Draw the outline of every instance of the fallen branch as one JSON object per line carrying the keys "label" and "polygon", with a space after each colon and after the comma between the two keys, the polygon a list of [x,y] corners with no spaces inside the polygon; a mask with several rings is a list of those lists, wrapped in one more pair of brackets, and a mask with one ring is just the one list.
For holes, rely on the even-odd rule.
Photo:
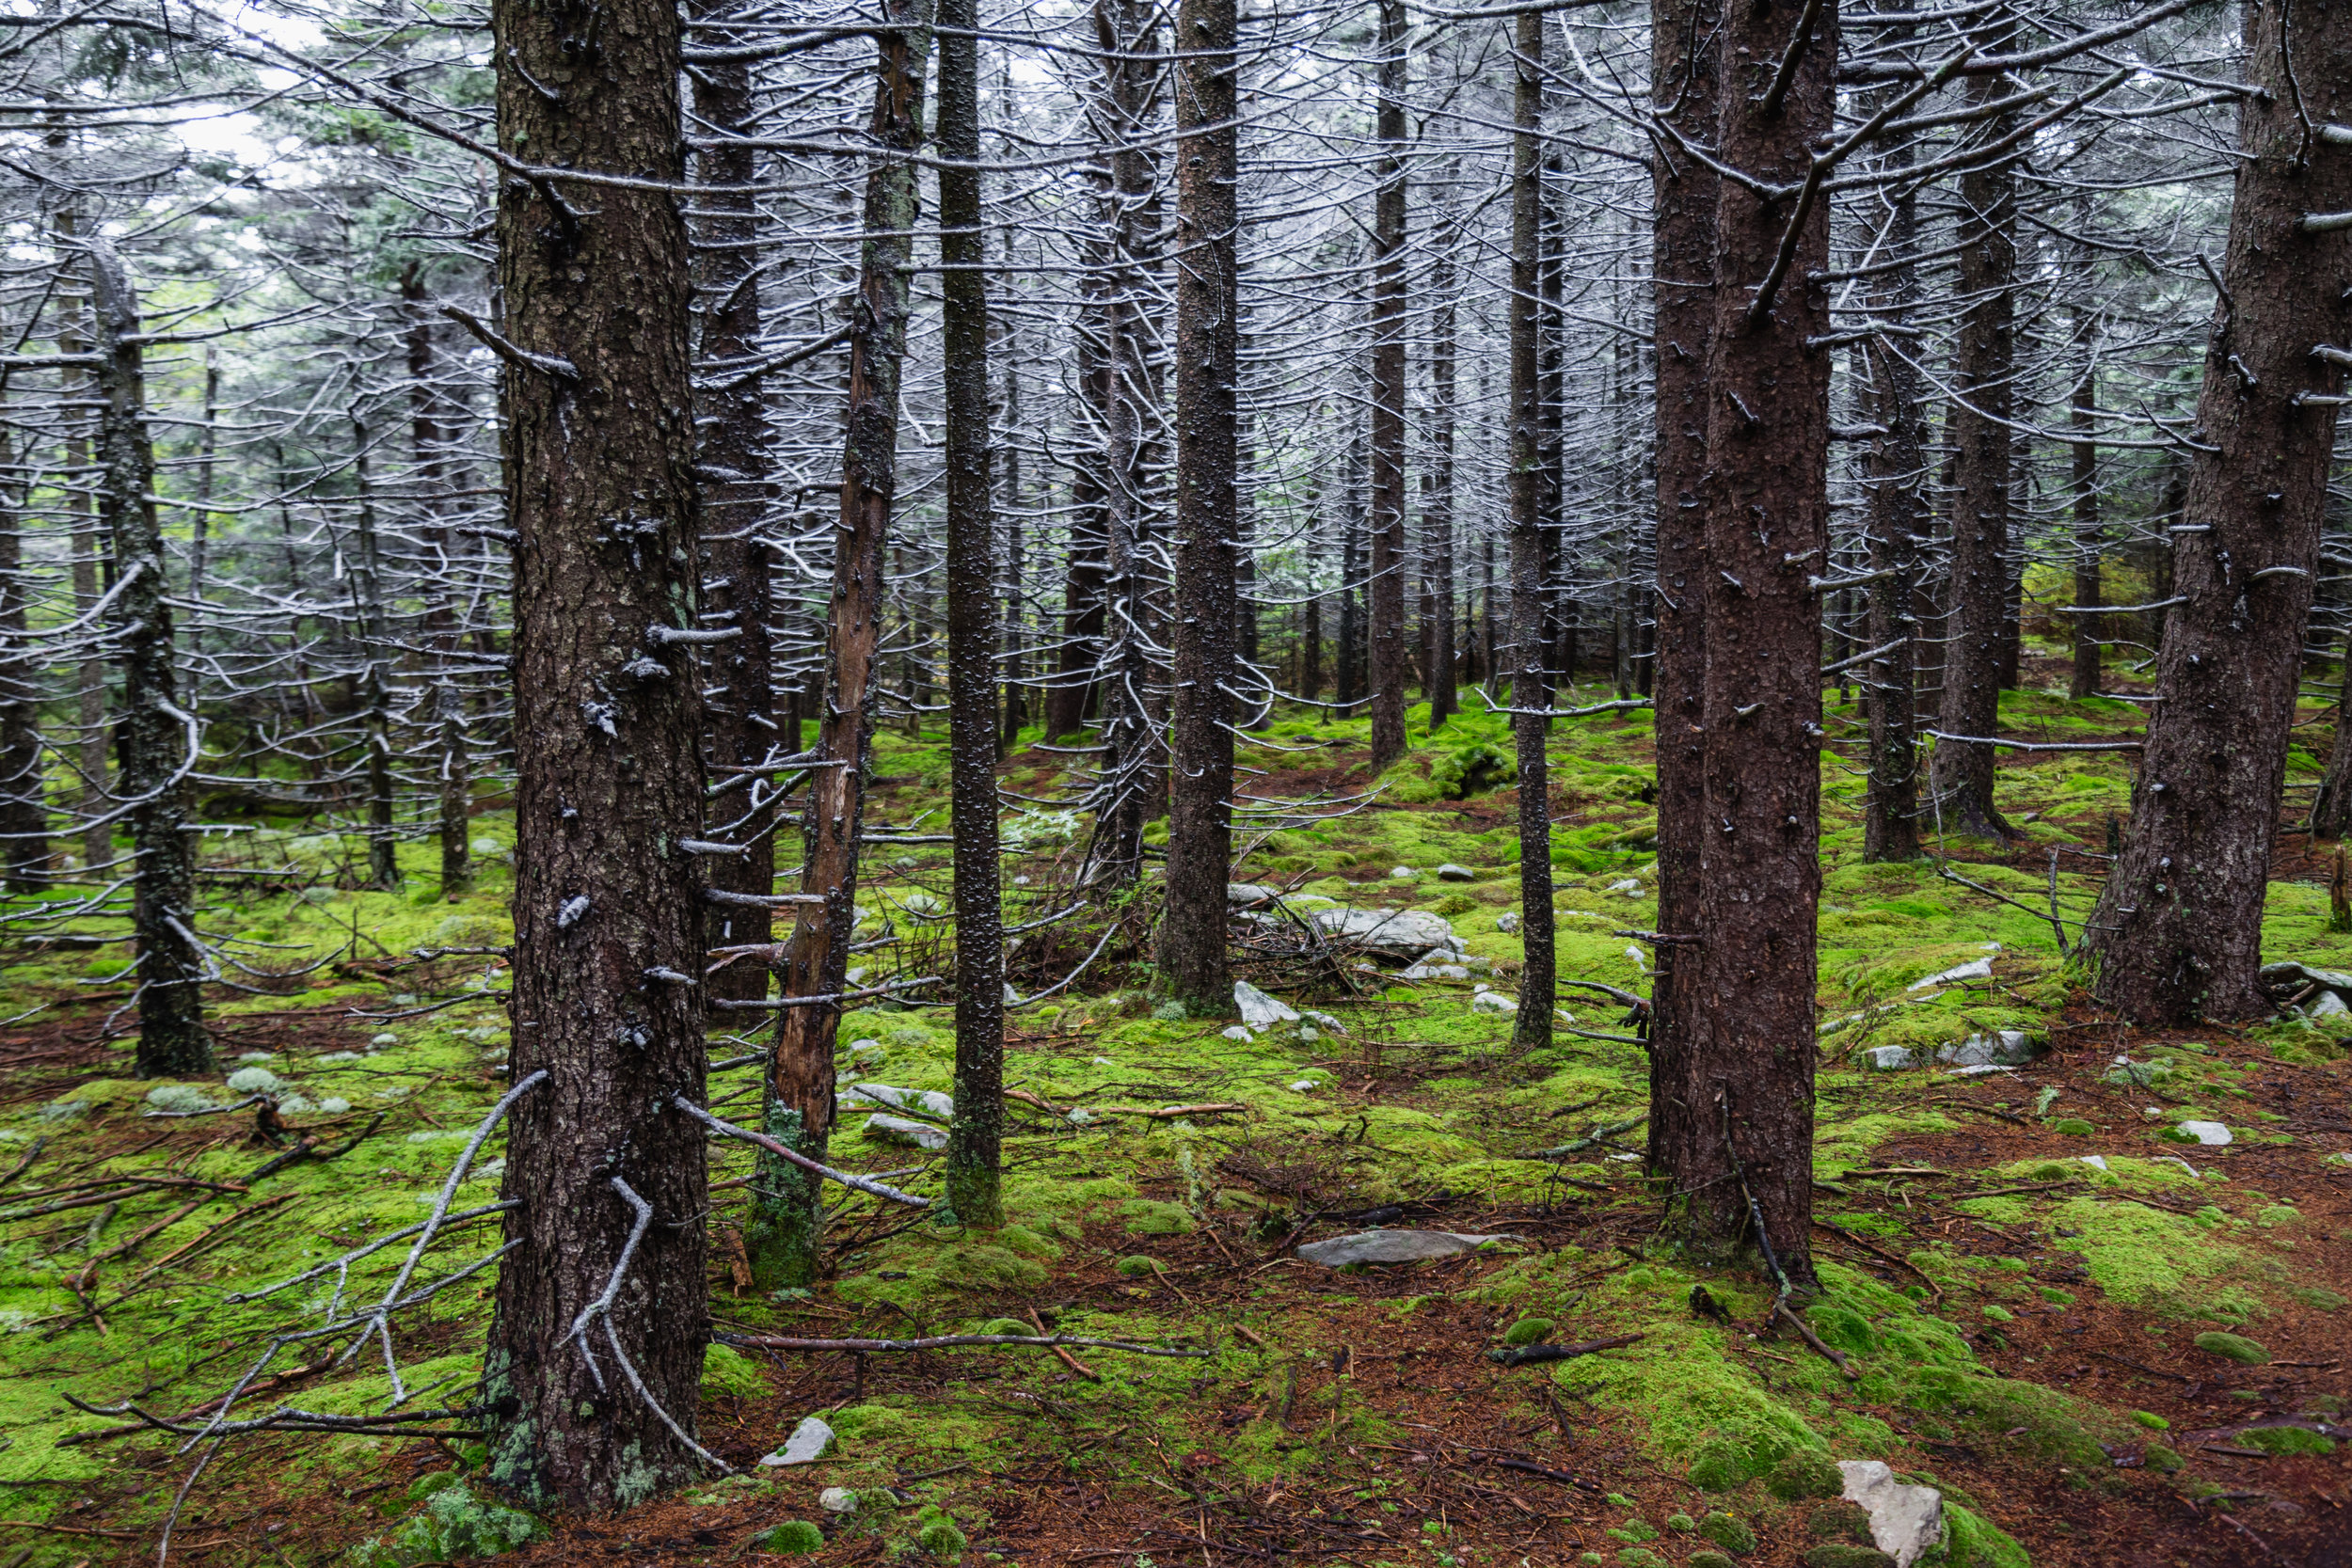
{"label": "fallen branch", "polygon": [[814,1352],[846,1352],[859,1354],[887,1354],[977,1346],[1051,1349],[1064,1346],[1117,1351],[1132,1354],[1184,1358],[1208,1358],[1216,1354],[1212,1350],[1151,1346],[1134,1342],[1068,1336],[953,1335],[907,1339],[824,1338],[716,1332],[715,1341],[738,1347]]}
{"label": "fallen branch", "polygon": [[1590,1134],[1555,1148],[1540,1151],[1531,1158],[1543,1159],[1560,1159],[1597,1146],[1642,1126],[1648,1120],[1647,1114],[1613,1124],[1597,1126]]}
{"label": "fallen branch", "polygon": [[1505,1367],[1515,1367],[1568,1360],[1602,1350],[1626,1345],[1647,1338],[1645,1331],[1566,1345],[1538,1344],[1514,1349],[1494,1349],[1487,1353],[1489,1358]]}
{"label": "fallen branch", "polygon": [[1812,1348],[1834,1364],[1848,1381],[1858,1381],[1859,1375],[1850,1365],[1846,1356],[1824,1343],[1805,1323],[1784,1302],[1776,1304],[1776,1312],[1779,1318],[1791,1324]]}

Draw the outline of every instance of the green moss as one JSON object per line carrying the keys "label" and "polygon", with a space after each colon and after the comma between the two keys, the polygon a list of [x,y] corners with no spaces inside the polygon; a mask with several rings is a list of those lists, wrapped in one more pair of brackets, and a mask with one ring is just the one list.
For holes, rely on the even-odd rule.
{"label": "green moss", "polygon": [[[1754,1551],[1758,1544],[1756,1532],[1746,1522],[1728,1513],[1717,1511],[1707,1514],[1697,1522],[1697,1532],[1731,1556],[1744,1556]],[[1694,1556],[1691,1560],[1695,1563],[1698,1559]]]}
{"label": "green moss", "polygon": [[1813,1508],[1806,1516],[1806,1533],[1817,1539],[1833,1539],[1867,1544],[1870,1540],[1868,1513],[1861,1505],[1841,1497]]}
{"label": "green moss", "polygon": [[2239,1335],[2215,1331],[2198,1334],[2192,1342],[2199,1350],[2243,1365],[2265,1365],[2271,1360],[2269,1352],[2260,1342]]}
{"label": "green moss", "polygon": [[822,1530],[814,1523],[796,1519],[780,1523],[752,1538],[749,1546],[754,1551],[788,1555],[800,1555],[821,1550],[825,1544]]}
{"label": "green moss", "polygon": [[1516,1322],[1504,1334],[1503,1341],[1506,1345],[1519,1347],[1544,1342],[1553,1333],[1554,1320],[1542,1317],[1528,1317]]}
{"label": "green moss", "polygon": [[495,1556],[523,1546],[542,1532],[543,1526],[531,1515],[479,1497],[453,1480],[432,1491],[423,1510],[381,1540],[365,1543],[351,1555],[366,1568],[403,1568],[406,1565]]}
{"label": "green moss", "polygon": [[1722,1552],[1709,1549],[1701,1549],[1691,1554],[1686,1560],[1686,1568],[1736,1568],[1733,1559]]}
{"label": "green moss", "polygon": [[1120,1259],[1114,1266],[1116,1273],[1123,1277],[1136,1278],[1158,1275],[1166,1272],[1166,1266],[1156,1259],[1139,1255]]}
{"label": "green moss", "polygon": [[1196,1227],[1192,1216],[1178,1204],[1136,1197],[1120,1205],[1120,1210],[1127,1233],[1138,1235],[1187,1235]]}
{"label": "green moss", "polygon": [[2298,1427],[2267,1427],[2245,1430],[2238,1434],[2238,1440],[2245,1445],[2280,1457],[2302,1455],[2323,1456],[2334,1453],[2337,1445],[2332,1439],[2321,1433]]}
{"label": "green moss", "polygon": [[1785,1500],[1837,1497],[1843,1488],[1843,1475],[1825,1451],[1803,1447],[1786,1453],[1772,1467],[1764,1480],[1768,1491]]}
{"label": "green moss", "polygon": [[2049,1124],[2051,1131],[2063,1136],[2090,1136],[2096,1132],[2096,1128],[2090,1122],[2080,1118],[2069,1117],[2058,1120]]}
{"label": "green moss", "polygon": [[1606,1532],[1614,1539],[1632,1544],[1639,1544],[1658,1538],[1661,1531],[1638,1517],[1628,1521],[1622,1526],[1611,1528]]}
{"label": "green moss", "polygon": [[2030,1560],[2025,1548],[2011,1537],[1947,1497],[1945,1505],[1947,1552],[1946,1568],[2030,1568]]}
{"label": "green moss", "polygon": [[766,1378],[760,1365],[726,1345],[712,1343],[706,1350],[700,1389],[705,1396],[723,1395],[740,1398],[757,1398],[768,1392]]}
{"label": "green moss", "polygon": [[1895,1560],[1887,1554],[1873,1547],[1841,1544],[1832,1544],[1814,1547],[1805,1554],[1804,1560],[1808,1568],[1895,1568]]}
{"label": "green moss", "polygon": [[2130,1413],[2133,1420],[2144,1428],[2154,1431],[2169,1430],[2169,1423],[2167,1418],[2159,1415],[2142,1410],[2135,1410]]}

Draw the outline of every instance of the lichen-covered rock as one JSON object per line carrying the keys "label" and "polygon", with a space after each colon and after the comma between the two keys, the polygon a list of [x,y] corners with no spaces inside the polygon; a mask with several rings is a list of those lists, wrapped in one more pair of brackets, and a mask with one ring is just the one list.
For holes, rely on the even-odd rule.
{"label": "lichen-covered rock", "polygon": [[1844,1497],[1867,1511],[1872,1545],[1893,1559],[1897,1568],[1908,1568],[1943,1550],[1947,1535],[1942,1493],[1933,1487],[1899,1482],[1883,1461],[1839,1461]]}

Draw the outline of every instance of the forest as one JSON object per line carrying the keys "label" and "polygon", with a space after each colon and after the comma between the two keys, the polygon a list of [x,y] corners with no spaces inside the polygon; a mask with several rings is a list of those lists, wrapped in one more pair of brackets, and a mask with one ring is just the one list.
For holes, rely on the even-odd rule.
{"label": "forest", "polygon": [[2352,6],[2296,0],[5,0],[0,34],[0,1568],[135,1564],[1334,1564],[1384,1568],[2352,1568]]}

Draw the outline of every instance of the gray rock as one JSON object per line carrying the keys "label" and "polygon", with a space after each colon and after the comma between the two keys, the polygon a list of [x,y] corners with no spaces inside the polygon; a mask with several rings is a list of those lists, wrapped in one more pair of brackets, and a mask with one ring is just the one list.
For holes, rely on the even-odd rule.
{"label": "gray rock", "polygon": [[1459,963],[1417,961],[1399,973],[1400,977],[1406,979],[1468,979],[1470,971]]}
{"label": "gray rock", "polygon": [[2352,974],[2322,969],[2290,961],[2265,965],[2258,971],[2258,985],[2283,1003],[2309,986],[2315,985],[2342,999],[2352,998]]}
{"label": "gray rock", "polygon": [[1520,915],[1516,911],[1507,911],[1497,915],[1495,923],[1497,930],[1504,934],[1512,934],[1518,931],[1520,925]]}
{"label": "gray rock", "polygon": [[858,1494],[852,1489],[838,1486],[825,1488],[818,1496],[818,1506],[827,1512],[844,1514],[856,1513],[859,1505]]}
{"label": "gray rock", "polygon": [[1453,863],[1444,863],[1436,869],[1436,875],[1440,880],[1452,882],[1470,882],[1476,880],[1476,873],[1470,868]]}
{"label": "gray rock", "polygon": [[1518,1239],[1505,1235],[1478,1235],[1436,1231],[1375,1229],[1298,1247],[1297,1256],[1308,1261],[1333,1268],[1359,1263],[1391,1264],[1440,1259],[1474,1251],[1494,1241]]}
{"label": "gray rock", "polygon": [[1343,907],[1312,911],[1309,918],[1327,936],[1342,943],[1361,947],[1378,955],[1410,959],[1433,947],[1442,947],[1451,952],[1460,952],[1465,944],[1443,917],[1422,911],[1361,911]]}
{"label": "gray rock", "polygon": [[1326,1012],[1310,1009],[1304,1012],[1304,1019],[1328,1032],[1343,1036],[1347,1034],[1346,1028],[1336,1017]]}
{"label": "gray rock", "polygon": [[1518,1010],[1518,1005],[1514,999],[1494,990],[1483,990],[1473,995],[1470,1006],[1473,1012],[1495,1014],[1513,1014]]}
{"label": "gray rock", "polygon": [[1261,884],[1229,883],[1226,895],[1229,903],[1246,905],[1270,902],[1279,896],[1278,889]]}
{"label": "gray rock", "polygon": [[1887,1045],[1865,1049],[1860,1054],[1860,1062],[1866,1069],[1883,1071],[1907,1070],[1919,1066],[1918,1057],[1910,1048],[1897,1045]]}
{"label": "gray rock", "polygon": [[812,1463],[822,1457],[834,1436],[834,1431],[821,1418],[810,1417],[801,1421],[781,1449],[763,1458],[760,1462],[763,1465],[773,1467]]}
{"label": "gray rock", "polygon": [[2035,1060],[2042,1053],[2027,1034],[2016,1030],[2003,1030],[1992,1035],[1973,1035],[1959,1045],[1939,1048],[1937,1060],[1958,1067],[1996,1066],[2024,1066]]}
{"label": "gray rock", "polygon": [[844,1091],[841,1098],[852,1106],[878,1105],[896,1110],[918,1109],[930,1116],[944,1118],[952,1116],[953,1102],[949,1095],[937,1091],[914,1091],[875,1083],[858,1083]]}
{"label": "gray rock", "polygon": [[1889,1466],[1881,1461],[1837,1461],[1844,1481],[1843,1497],[1867,1511],[1874,1545],[1895,1559],[1898,1568],[1908,1568],[1945,1544],[1946,1533],[1942,1494],[1935,1488],[1896,1481]]}
{"label": "gray rock", "polygon": [[1242,1043],[1251,1043],[1255,1037],[1248,1027],[1240,1025],[1233,1025],[1220,1031],[1220,1037]]}
{"label": "gray rock", "polygon": [[1988,957],[1966,962],[1942,972],[1912,982],[1906,990],[1918,990],[1936,984],[1991,977],[1993,960]]}
{"label": "gray rock", "polygon": [[2309,1018],[2316,1019],[2352,1014],[2352,1006],[2348,1006],[2342,995],[2332,990],[2325,991],[2304,1010]]}
{"label": "gray rock", "polygon": [[930,1124],[898,1117],[878,1114],[868,1117],[864,1129],[865,1135],[881,1141],[930,1149],[944,1148],[947,1142],[947,1132]]}
{"label": "gray rock", "polygon": [[1418,880],[1422,873],[1411,866],[1399,865],[1392,868],[1389,875],[1391,879],[1402,880]]}
{"label": "gray rock", "polygon": [[2177,1125],[2177,1132],[2204,1146],[2220,1147],[2231,1145],[2234,1139],[2231,1131],[2225,1124],[2204,1120],[2184,1120]]}
{"label": "gray rock", "polygon": [[1297,1022],[1301,1017],[1295,1010],[1246,981],[1236,981],[1233,988],[1233,1000],[1244,1022],[1253,1028],[1263,1028],[1285,1022]]}

